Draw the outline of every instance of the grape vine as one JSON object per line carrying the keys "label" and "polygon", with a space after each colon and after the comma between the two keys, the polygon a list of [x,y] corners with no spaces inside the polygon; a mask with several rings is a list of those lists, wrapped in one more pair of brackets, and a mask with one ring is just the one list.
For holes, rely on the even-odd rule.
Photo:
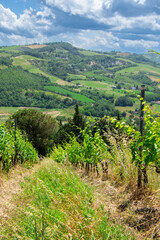
{"label": "grape vine", "polygon": [[[26,139],[24,137],[18,129],[17,129],[15,133],[14,127],[13,127],[9,129],[4,125],[0,125],[0,160],[1,168],[4,170],[9,171],[10,168],[18,163],[23,163],[27,161],[29,161],[33,162],[37,161],[38,156],[36,151],[33,147],[31,143]],[[16,133],[16,138],[15,136]]]}

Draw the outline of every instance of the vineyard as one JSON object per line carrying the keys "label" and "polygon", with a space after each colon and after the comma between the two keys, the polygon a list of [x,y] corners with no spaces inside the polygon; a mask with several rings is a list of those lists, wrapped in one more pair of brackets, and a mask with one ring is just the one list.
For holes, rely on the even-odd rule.
{"label": "vineyard", "polygon": [[[85,166],[86,172],[92,171],[96,171],[98,176],[100,166],[102,166],[103,172],[107,172],[108,164],[112,165],[116,164],[120,164],[121,168],[120,174],[122,178],[126,168],[125,157],[125,151],[131,156],[131,161],[136,167],[140,166],[141,176],[142,174],[144,178],[144,184],[148,183],[147,174],[147,167],[153,167],[158,174],[160,171],[160,116],[155,117],[153,113],[150,109],[148,105],[144,102],[145,106],[146,105],[144,109],[145,113],[144,122],[145,120],[144,133],[142,137],[139,130],[136,130],[134,125],[127,125],[124,121],[120,121],[115,118],[105,117],[99,121],[96,121],[92,118],[90,118],[85,129],[81,131],[79,136],[70,138],[69,143],[65,143],[63,147],[60,145],[55,148],[50,156],[58,162],[64,162],[68,160],[76,166]],[[142,176],[141,177],[141,182],[142,180]]]}
{"label": "vineyard", "polygon": [[0,125],[0,157],[1,169],[8,171],[9,171],[9,169],[19,163],[24,163],[28,161],[33,163],[37,161],[38,157],[37,153],[30,142],[26,139],[18,129],[15,130],[15,129],[14,125],[13,127],[9,129],[4,125]]}
{"label": "vineyard", "polygon": [[[93,239],[111,239],[110,235],[116,237],[112,239],[134,239],[134,237],[128,236],[117,226],[113,220],[116,217],[119,223],[145,236],[153,236],[155,239],[159,233],[158,226],[159,222],[160,210],[158,206],[159,202],[159,184],[160,162],[160,118],[158,114],[153,113],[142,97],[138,96],[141,103],[141,115],[140,122],[143,127],[143,131],[138,129],[136,123],[128,124],[118,116],[114,117],[105,116],[99,120],[92,117],[86,119],[81,115],[77,104],[75,108],[75,112],[72,119],[66,124],[60,125],[58,131],[54,121],[52,128],[56,127],[53,136],[46,136],[45,142],[51,138],[54,144],[46,152],[50,158],[40,169],[29,181],[25,187],[25,197],[30,203],[26,205],[22,203],[23,209],[17,208],[13,213],[10,223],[12,227],[9,229],[6,223],[2,225],[3,236],[24,237],[29,240],[32,235],[35,239],[44,238],[48,239],[53,238],[62,239],[65,234],[66,238],[63,239],[72,239],[67,236],[73,236],[73,239],[79,239],[81,237],[89,240],[89,236],[93,235]],[[38,155],[32,145],[19,129],[16,129],[16,120],[14,124],[12,115],[9,125],[0,125],[0,157],[1,169],[8,172],[15,165],[29,162],[33,163],[37,161]],[[92,200],[85,184],[74,178],[69,169],[72,169],[93,182],[103,198],[106,195],[102,188],[109,185],[111,189],[118,193],[115,200],[115,196],[111,195],[110,200],[116,203],[116,213],[119,217],[104,209],[102,204],[100,210],[91,209],[92,205]],[[39,113],[35,110],[28,109],[17,112],[17,126],[22,127],[27,126],[27,129],[31,131],[31,124],[38,131],[38,125],[35,126],[35,118],[39,126],[42,133],[50,118],[46,119],[45,115]],[[77,206],[76,211],[81,212],[75,217],[73,223],[71,214],[75,214],[75,206]],[[21,226],[15,234],[13,224],[16,221],[17,226]],[[95,225],[100,221],[100,228],[93,227],[93,220]],[[83,220],[80,227],[79,224],[79,219],[80,213]],[[113,228],[107,223],[111,219]],[[80,203],[75,194],[79,194]],[[41,124],[44,117],[46,124]],[[93,214],[98,211],[98,218]],[[24,124],[24,118],[28,123],[29,125]],[[82,207],[84,203],[87,204],[85,209]],[[22,218],[26,224],[21,224]],[[38,121],[38,115],[42,121]],[[18,212],[18,220],[15,220]],[[23,198],[19,197],[23,203]],[[70,209],[68,214],[68,205]],[[114,228],[119,230],[115,232]],[[54,223],[55,229],[52,228]],[[50,126],[47,131],[50,131]],[[43,136],[40,142],[42,143]],[[70,221],[69,225],[66,223]]]}

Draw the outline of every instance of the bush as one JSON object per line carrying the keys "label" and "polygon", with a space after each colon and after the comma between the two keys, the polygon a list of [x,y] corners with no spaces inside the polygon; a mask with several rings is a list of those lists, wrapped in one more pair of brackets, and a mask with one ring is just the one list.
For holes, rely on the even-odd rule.
{"label": "bush", "polygon": [[[16,112],[11,118],[16,118],[17,120],[17,125],[19,129],[26,133],[29,140],[37,150],[40,155],[46,155],[49,151],[49,150],[53,145],[53,136],[56,132],[58,127],[58,125],[55,119],[54,119],[50,116],[44,114],[34,109],[24,109]],[[8,125],[9,123],[11,121],[8,121]]]}
{"label": "bush", "polygon": [[121,96],[116,100],[115,105],[116,106],[133,106],[134,103],[132,99],[131,99],[127,96]]}

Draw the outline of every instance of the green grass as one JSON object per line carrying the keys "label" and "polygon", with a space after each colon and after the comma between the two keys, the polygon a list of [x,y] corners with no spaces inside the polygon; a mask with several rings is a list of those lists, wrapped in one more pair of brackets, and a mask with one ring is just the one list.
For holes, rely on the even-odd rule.
{"label": "green grass", "polygon": [[[22,55],[24,59],[28,60],[32,60],[39,59],[39,58],[33,57],[35,56],[27,55]],[[40,60],[41,60],[42,59],[40,59]]]}
{"label": "green grass", "polygon": [[46,86],[45,89],[55,92],[66,95],[71,95],[73,99],[75,99],[79,101],[88,103],[89,102],[94,102],[93,100],[87,97],[77,93],[69,91],[69,90],[64,89],[60,87],[54,86]]}
{"label": "green grass", "polygon": [[11,52],[19,52],[18,48],[23,47],[21,46],[9,46],[11,47],[8,46],[6,47],[4,47],[0,48],[0,51]]}
{"label": "green grass", "polygon": [[20,108],[16,107],[0,107],[0,114],[7,114],[5,115],[11,114],[15,112]]}
{"label": "green grass", "polygon": [[[12,55],[8,53],[0,52],[0,58],[1,56],[4,57],[10,56]],[[1,51],[1,48],[0,50]]]}
{"label": "green grass", "polygon": [[78,80],[73,82],[75,83],[79,83],[79,84],[84,86],[87,87],[95,88],[99,89],[103,88],[106,89],[110,89],[110,85],[106,83],[97,81],[83,81],[83,80],[79,82]]}
{"label": "green grass", "polygon": [[80,239],[89,240],[100,239],[98,240],[117,239],[126,240],[134,238],[119,225],[108,222],[108,218],[106,213],[102,208],[94,206],[94,200],[91,188],[85,183],[74,173],[72,169],[63,165],[59,165],[52,160],[46,160],[41,163],[40,168],[33,174],[26,178],[24,182],[21,184],[22,188],[22,192],[13,200],[15,205],[12,211],[8,211],[9,218],[0,218],[1,228],[1,232],[0,239],[23,239],[27,240],[34,239],[43,239],[48,240],[52,239],[63,240],[67,239],[80,240]]}
{"label": "green grass", "polygon": [[0,65],[0,69],[4,69],[8,68],[8,67],[4,65]]}
{"label": "green grass", "polygon": [[88,56],[101,55],[105,55],[103,53],[99,53],[86,50],[79,50],[79,53],[84,54],[82,55]]}
{"label": "green grass", "polygon": [[22,55],[19,57],[13,58],[13,64],[16,66],[20,66],[24,69],[29,71],[31,73],[38,74],[42,74],[44,76],[48,77],[52,83],[55,83],[59,78],[55,76],[52,76],[48,74],[37,68],[28,61],[29,60],[36,59],[38,59],[32,56],[26,55]]}
{"label": "green grass", "polygon": [[68,74],[67,79],[68,80],[82,80],[86,79],[86,76],[82,75],[70,74]]}
{"label": "green grass", "polygon": [[124,93],[122,93],[117,89],[111,89],[109,90],[110,89],[103,91],[102,89],[101,91],[109,95],[114,95],[115,98],[122,96],[124,96]]}
{"label": "green grass", "polygon": [[50,75],[35,67],[34,69],[32,64],[32,69],[29,70],[29,72],[36,74],[42,74],[44,76],[48,77],[52,83],[55,83],[59,78],[55,76]]}
{"label": "green grass", "polygon": [[160,104],[153,104],[154,110],[155,112],[159,112],[160,114]]}
{"label": "green grass", "polygon": [[126,68],[122,70],[118,71],[118,73],[123,73],[121,74],[125,73],[129,73],[133,72],[134,73],[139,73],[137,72],[142,71],[150,73],[155,73],[160,74],[160,69],[156,67],[150,66],[152,65],[144,64],[139,64],[135,67],[132,67]]}
{"label": "green grass", "polygon": [[111,83],[113,82],[113,79],[110,78],[105,76],[104,75],[100,73],[88,72],[84,72],[83,75],[84,75],[88,78],[92,78],[90,79],[94,78],[94,80],[106,82]]}
{"label": "green grass", "polygon": [[34,67],[31,63],[29,63],[25,57],[25,56],[22,55],[22,56],[14,58],[13,59],[13,65],[18,66],[20,66],[24,69],[28,70]]}
{"label": "green grass", "polygon": [[133,112],[135,109],[135,107],[133,106],[129,106],[123,107],[119,106],[115,106],[115,108],[121,112],[122,112],[126,111],[124,112],[132,110]]}

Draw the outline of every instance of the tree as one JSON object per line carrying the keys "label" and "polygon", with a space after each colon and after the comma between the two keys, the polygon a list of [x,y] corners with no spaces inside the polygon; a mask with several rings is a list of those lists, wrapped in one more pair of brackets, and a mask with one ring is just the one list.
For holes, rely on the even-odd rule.
{"label": "tree", "polygon": [[117,99],[115,102],[115,106],[133,106],[134,103],[132,99],[131,99],[127,96],[121,96],[118,98]]}
{"label": "tree", "polygon": [[[79,136],[81,129],[83,130],[85,128],[86,124],[86,122],[84,116],[80,113],[78,104],[76,104],[75,107],[75,112],[72,119],[69,119],[67,123],[61,126],[60,127],[58,131],[54,136],[54,142],[56,145],[65,143],[70,141],[71,137],[75,136]],[[79,139],[80,141],[80,138]]]}
{"label": "tree", "polygon": [[72,121],[73,121],[73,131],[76,136],[80,133],[80,129],[82,129],[82,131],[85,127],[85,121],[84,116],[80,113],[78,104],[76,104],[75,107],[75,113],[74,113]]}
{"label": "tree", "polygon": [[[55,119],[54,119],[50,116],[44,114],[34,109],[24,109],[16,112],[11,118],[16,118],[17,120],[17,124],[18,128],[22,130],[22,132],[26,133],[29,140],[37,150],[40,155],[46,155],[51,147],[53,146],[53,135],[57,132],[58,128],[58,125]],[[8,124],[11,122],[9,121],[6,123]]]}

